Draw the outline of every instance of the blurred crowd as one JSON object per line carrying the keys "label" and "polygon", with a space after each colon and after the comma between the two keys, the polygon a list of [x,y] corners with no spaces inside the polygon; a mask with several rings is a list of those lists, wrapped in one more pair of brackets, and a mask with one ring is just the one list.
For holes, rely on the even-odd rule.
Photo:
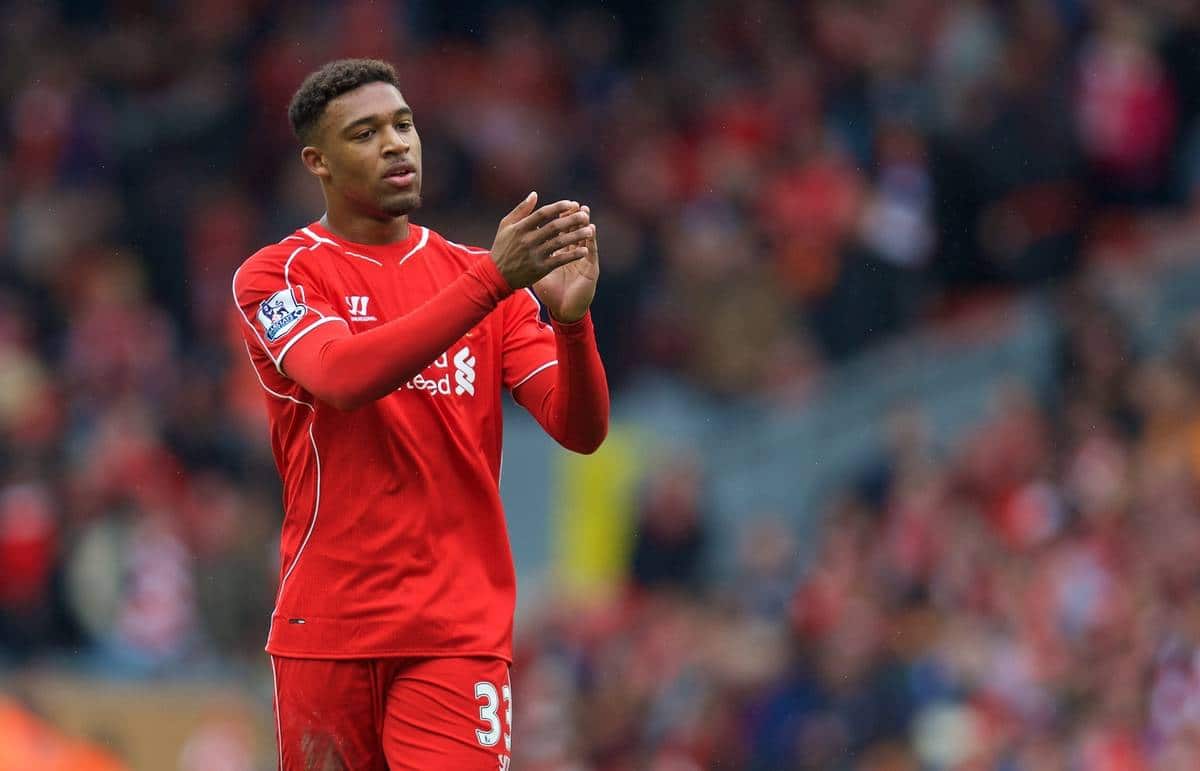
{"label": "blurred crowd", "polygon": [[[1188,227],[1200,202],[1200,9],[1186,0],[907,0],[791,3],[778,0],[577,3],[184,1],[1,3],[0,48],[0,195],[0,667],[58,655],[71,664],[115,674],[206,673],[241,662],[259,665],[277,567],[279,496],[260,392],[240,347],[228,283],[245,256],[321,215],[319,188],[303,172],[284,112],[292,91],[309,71],[335,56],[377,56],[395,62],[424,140],[425,206],[414,218],[468,244],[490,245],[498,219],[529,190],[590,202],[599,226],[604,276],[593,312],[616,398],[643,372],[659,371],[723,398],[791,404],[816,387],[823,369],[877,341],[945,319],[980,298],[1063,281],[1136,241],[1147,227]],[[1200,608],[1196,599],[1196,397],[1200,336],[1188,331],[1170,358],[1144,357],[1099,296],[1063,303],[1063,369],[1058,393],[1005,392],[988,424],[953,449],[928,446],[916,415],[898,416],[893,453],[833,504],[821,545],[800,550],[785,525],[746,528],[738,580],[714,586],[705,567],[704,469],[669,464],[649,481],[628,594],[588,611],[549,602],[524,623],[517,708],[521,769],[847,768],[856,771],[1194,768],[1200,704]]]}
{"label": "blurred crowd", "polygon": [[[1060,375],[1052,393],[1036,394],[1016,381],[999,386],[991,410],[974,430],[940,446],[932,440],[919,410],[898,405],[880,460],[830,499],[817,542],[798,545],[792,527],[770,517],[750,517],[738,543],[713,543],[706,524],[704,478],[689,464],[663,463],[645,484],[627,590],[582,610],[577,602],[547,603],[534,623],[525,624],[514,675],[520,737],[513,763],[532,771],[686,771],[721,767],[757,771],[1179,771],[1200,767],[1200,485],[1200,315],[1161,353],[1139,351],[1111,297],[1113,287],[1076,286],[1061,307]],[[730,581],[704,580],[705,553],[714,548],[738,549],[738,568]]]}

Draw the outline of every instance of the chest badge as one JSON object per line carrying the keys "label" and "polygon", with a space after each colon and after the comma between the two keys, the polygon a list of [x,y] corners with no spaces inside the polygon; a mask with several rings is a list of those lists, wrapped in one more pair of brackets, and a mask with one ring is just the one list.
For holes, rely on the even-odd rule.
{"label": "chest badge", "polygon": [[460,396],[464,394],[474,396],[475,392],[474,384],[476,379],[476,358],[472,355],[469,346],[464,346],[453,358],[455,369],[455,394]]}
{"label": "chest badge", "polygon": [[364,322],[377,320],[376,316],[370,315],[368,308],[370,300],[369,296],[344,296],[348,307],[351,322]]}

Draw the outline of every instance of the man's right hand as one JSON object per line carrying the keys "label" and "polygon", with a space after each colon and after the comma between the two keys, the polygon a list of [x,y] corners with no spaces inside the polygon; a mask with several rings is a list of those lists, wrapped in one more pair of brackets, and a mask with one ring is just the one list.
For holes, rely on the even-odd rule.
{"label": "man's right hand", "polygon": [[563,200],[535,209],[538,195],[534,191],[501,220],[490,255],[507,284],[514,290],[531,285],[560,266],[588,256],[587,240],[594,237],[595,229],[590,223],[590,213],[581,209],[578,202]]}

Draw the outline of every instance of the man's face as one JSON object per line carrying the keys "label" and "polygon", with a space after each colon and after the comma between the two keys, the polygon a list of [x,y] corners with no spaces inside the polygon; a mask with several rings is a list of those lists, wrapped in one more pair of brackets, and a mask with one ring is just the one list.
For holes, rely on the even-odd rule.
{"label": "man's face", "polygon": [[411,110],[398,90],[389,83],[375,82],[358,87],[329,102],[320,122],[317,141],[328,173],[327,183],[357,208],[372,217],[395,217],[408,214],[421,204],[421,146]]}

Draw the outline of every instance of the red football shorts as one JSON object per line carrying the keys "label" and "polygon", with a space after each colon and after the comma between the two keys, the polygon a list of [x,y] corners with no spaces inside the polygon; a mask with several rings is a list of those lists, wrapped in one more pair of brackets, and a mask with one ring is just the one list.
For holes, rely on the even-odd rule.
{"label": "red football shorts", "polygon": [[510,759],[512,700],[508,663],[497,658],[392,658],[349,660],[323,660],[271,657],[275,683],[275,712],[281,771],[507,771]]}

